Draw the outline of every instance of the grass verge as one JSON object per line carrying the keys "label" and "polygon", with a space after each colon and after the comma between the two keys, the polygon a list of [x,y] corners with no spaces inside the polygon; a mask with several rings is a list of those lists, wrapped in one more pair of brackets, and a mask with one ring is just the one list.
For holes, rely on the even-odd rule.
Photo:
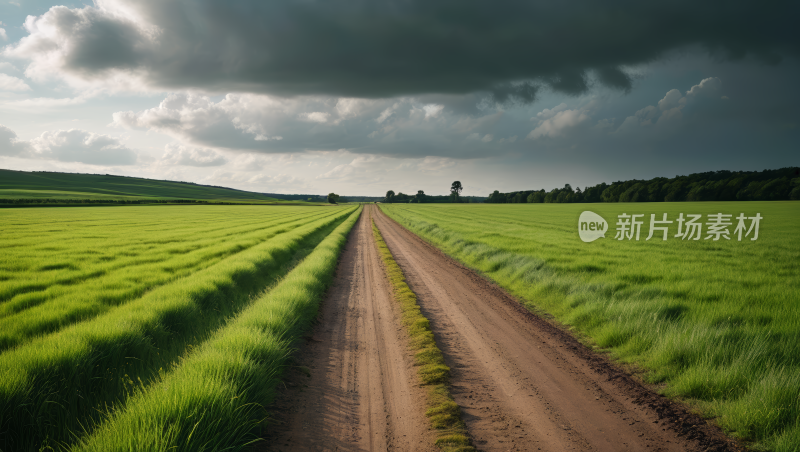
{"label": "grass verge", "polygon": [[106,422],[71,450],[78,451],[129,451],[134,444],[137,451],[196,451],[239,450],[258,440],[256,432],[265,415],[263,407],[273,400],[282,369],[290,355],[292,346],[308,329],[316,316],[319,302],[333,278],[339,256],[349,232],[361,213],[360,208],[333,231],[292,271],[276,286],[261,297],[182,362],[175,370],[158,383],[130,398],[124,408],[110,415]]}
{"label": "grass verge", "polygon": [[427,407],[426,414],[437,433],[435,444],[442,450],[448,452],[460,452],[473,451],[465,424],[460,416],[460,408],[453,399],[450,393],[450,369],[446,365],[441,351],[436,344],[435,339],[428,320],[421,312],[416,296],[407,284],[404,276],[373,221],[372,228],[378,247],[380,255],[385,265],[386,272],[393,289],[393,295],[400,307],[402,315],[402,322],[405,326],[410,337],[410,345],[415,354],[415,360],[418,367],[418,375],[421,383],[427,387]]}
{"label": "grass verge", "polygon": [[[800,286],[800,242],[797,233],[798,207],[796,202],[715,202],[560,204],[444,205],[384,204],[379,207],[391,218],[460,262],[490,278],[521,301],[530,311],[548,314],[621,362],[635,364],[645,381],[660,385],[660,393],[684,402],[716,422],[732,436],[754,442],[750,448],[780,452],[800,452]],[[735,217],[743,212],[753,217],[758,211],[763,218],[757,241],[731,234],[730,240],[683,240],[676,237],[677,221],[668,227],[668,240],[647,240],[648,217],[660,218],[665,212],[673,222],[684,213],[709,214],[718,212]],[[587,244],[578,238],[579,213],[588,209],[610,222],[606,238]],[[645,221],[640,240],[615,240],[614,223],[622,212],[644,215]]]}

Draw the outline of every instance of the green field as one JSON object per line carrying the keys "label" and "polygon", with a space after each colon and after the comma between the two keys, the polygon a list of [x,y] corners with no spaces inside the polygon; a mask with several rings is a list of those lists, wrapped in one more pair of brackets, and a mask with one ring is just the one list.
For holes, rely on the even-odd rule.
{"label": "green field", "polygon": [[134,440],[139,450],[219,450],[242,445],[252,439],[262,419],[261,406],[269,403],[290,348],[316,314],[316,304],[333,276],[338,253],[360,210],[356,207],[224,206],[133,206],[116,208],[4,209],[0,214],[0,451],[74,450],[128,450]]}
{"label": "green field", "polygon": [[119,176],[46,172],[29,172],[5,170],[0,169],[0,200],[13,200],[17,199],[40,200],[44,199],[59,200],[124,200],[128,201],[139,200],[198,200],[233,203],[266,203],[273,204],[286,202],[262,194],[226,188],[187,183]]}
{"label": "green field", "polygon": [[[781,451],[797,451],[800,444],[800,231],[800,203],[788,202],[622,203],[584,204],[418,205],[404,204],[380,205],[389,216],[459,260],[485,274],[519,298],[531,310],[553,316],[591,344],[610,353],[623,362],[635,364],[646,380],[657,385],[664,394],[687,401],[734,435],[755,442],[754,448]],[[698,241],[676,238],[677,223],[671,223],[666,242],[659,231],[648,241],[650,214],[661,220],[664,213],[674,222],[680,214],[702,214],[704,224],[709,214],[732,214],[731,239],[705,240],[707,227]],[[600,214],[610,224],[606,237],[586,244],[578,236],[578,217],[584,209]],[[645,214],[640,240],[615,240],[618,214]],[[752,242],[753,233],[739,241],[734,233],[737,215],[762,216],[758,239]]]}

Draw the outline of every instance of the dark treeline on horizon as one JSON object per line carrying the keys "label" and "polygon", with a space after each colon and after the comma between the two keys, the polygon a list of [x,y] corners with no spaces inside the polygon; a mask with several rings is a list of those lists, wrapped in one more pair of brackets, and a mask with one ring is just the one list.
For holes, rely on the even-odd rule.
{"label": "dark treeline on horizon", "polygon": [[649,180],[638,180],[620,181],[609,184],[603,183],[590,187],[573,189],[568,183],[564,188],[556,188],[547,193],[544,189],[502,193],[494,191],[485,202],[490,203],[585,203],[608,202],[661,202],[696,201],[800,200],[800,168],[788,167],[775,170],[751,171],[722,171],[699,173],[671,178],[660,177]]}
{"label": "dark treeline on horizon", "polygon": [[388,198],[379,198],[378,200],[385,203],[476,203],[485,202],[486,197],[470,196],[438,195],[409,195],[399,192],[395,196]]}
{"label": "dark treeline on horizon", "polygon": [[451,185],[451,195],[426,195],[423,190],[420,190],[414,195],[405,194],[401,192],[396,193],[392,190],[389,190],[386,195],[381,201],[385,203],[472,203],[483,202],[487,198],[472,196],[461,196],[460,193],[463,188],[460,181],[456,181]]}

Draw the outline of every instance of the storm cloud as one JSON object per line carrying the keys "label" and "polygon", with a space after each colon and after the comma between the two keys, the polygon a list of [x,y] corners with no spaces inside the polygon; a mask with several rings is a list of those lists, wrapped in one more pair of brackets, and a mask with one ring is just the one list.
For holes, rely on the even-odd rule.
{"label": "storm cloud", "polygon": [[282,96],[320,95],[374,98],[429,94],[489,93],[498,103],[534,101],[543,86],[569,95],[584,92],[595,83],[623,90],[631,89],[631,77],[624,68],[657,60],[672,50],[701,47],[718,58],[740,58],[750,55],[770,64],[800,53],[796,23],[800,7],[796,1],[702,3],[694,1],[663,2],[570,0],[558,2],[502,0],[487,3],[473,0],[383,0],[272,1],[242,0],[96,0],[95,5],[82,8],[54,7],[39,17],[30,16],[24,25],[30,35],[6,49],[5,55],[31,60],[25,74],[33,79],[58,75],[84,83],[126,79],[131,86],[175,90],[194,88],[214,92],[257,92]]}

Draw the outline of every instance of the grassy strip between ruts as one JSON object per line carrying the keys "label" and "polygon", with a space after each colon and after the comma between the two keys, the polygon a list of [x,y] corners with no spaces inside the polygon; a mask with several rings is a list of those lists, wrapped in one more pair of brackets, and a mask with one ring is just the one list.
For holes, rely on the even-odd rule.
{"label": "grassy strip between ruts", "polygon": [[415,353],[415,361],[418,366],[418,375],[422,384],[428,387],[426,416],[430,418],[431,425],[437,432],[436,445],[444,451],[451,452],[474,451],[475,449],[471,446],[466,427],[460,416],[460,408],[453,399],[450,393],[450,369],[445,363],[442,353],[436,344],[429,321],[421,312],[416,296],[407,284],[404,276],[373,221],[372,228],[389,280],[393,288],[393,296],[400,306],[402,314],[402,322],[406,327],[410,337],[410,346]]}
{"label": "grassy strip between ruts", "polygon": [[319,244],[314,251],[276,286],[254,302],[161,381],[131,397],[122,409],[110,415],[107,421],[72,449],[78,451],[187,451],[240,450],[257,440],[256,430],[264,418],[263,406],[273,401],[276,386],[291,351],[292,346],[310,326],[318,311],[318,304],[332,280],[339,256],[349,232],[361,213],[360,208]]}

